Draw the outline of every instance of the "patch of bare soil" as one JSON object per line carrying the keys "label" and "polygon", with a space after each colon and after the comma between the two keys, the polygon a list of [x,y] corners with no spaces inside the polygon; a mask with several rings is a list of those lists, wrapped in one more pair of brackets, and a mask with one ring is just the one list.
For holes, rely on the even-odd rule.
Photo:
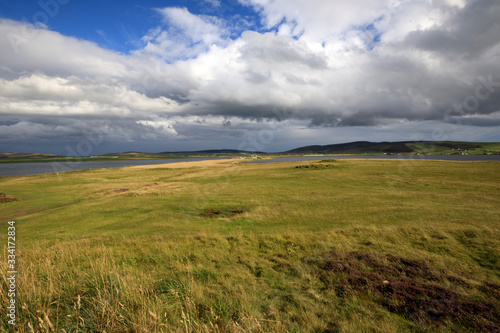
{"label": "patch of bare soil", "polygon": [[0,193],[0,203],[5,203],[19,201],[19,199],[13,196],[9,195],[5,193]]}
{"label": "patch of bare soil", "polygon": [[343,256],[335,251],[331,251],[317,256],[306,258],[305,262],[313,267],[313,273],[325,284],[325,289],[335,293],[338,297],[345,298],[356,295],[368,297],[390,311],[421,325],[430,326],[439,326],[445,323],[453,323],[461,327],[477,332],[500,332],[500,285],[483,282],[479,289],[485,296],[481,299],[466,296],[445,286],[453,285],[466,287],[467,283],[463,280],[440,272],[428,265],[426,261],[409,259],[391,255],[381,255],[356,251]]}
{"label": "patch of bare soil", "polygon": [[246,211],[238,209],[220,209],[208,208],[203,211],[203,212],[199,214],[200,215],[198,216],[215,218],[220,217],[227,218],[242,214]]}

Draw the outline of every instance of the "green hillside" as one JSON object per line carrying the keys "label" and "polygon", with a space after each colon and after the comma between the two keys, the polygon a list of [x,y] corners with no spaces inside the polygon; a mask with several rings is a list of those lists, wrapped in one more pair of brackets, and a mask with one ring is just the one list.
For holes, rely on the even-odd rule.
{"label": "green hillside", "polygon": [[455,142],[443,141],[436,142],[432,141],[415,141],[393,142],[371,142],[362,141],[349,143],[328,145],[320,146],[308,146],[295,149],[285,152],[291,154],[429,154],[433,155],[454,154],[466,154],[470,155],[485,154],[500,154],[500,143]]}

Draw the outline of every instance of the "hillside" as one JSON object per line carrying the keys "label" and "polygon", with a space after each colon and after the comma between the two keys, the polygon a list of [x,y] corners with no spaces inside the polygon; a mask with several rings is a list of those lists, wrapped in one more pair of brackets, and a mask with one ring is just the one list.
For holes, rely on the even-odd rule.
{"label": "hillside", "polygon": [[[371,155],[394,154],[418,154],[441,155],[452,155],[465,154],[469,155],[492,154],[500,154],[500,143],[460,142],[444,141],[440,142],[428,141],[375,142],[361,141],[347,143],[324,145],[315,145],[302,147],[283,152],[276,152],[272,155],[281,154],[306,155],[309,154],[348,154],[352,155],[367,154]],[[99,161],[122,159],[120,160],[141,159],[159,159],[182,158],[206,156],[215,156],[224,157],[254,155],[254,154],[265,155],[268,153],[262,152],[256,152],[228,149],[213,149],[209,150],[164,152],[155,153],[136,151],[131,151],[119,153],[107,153],[94,156],[74,156],[70,158],[78,158],[79,161]],[[64,156],[35,153],[0,153],[0,163],[35,162],[62,162],[67,161],[68,156]]]}
{"label": "hillside", "polygon": [[496,154],[500,153],[500,143],[494,143],[455,142],[447,141],[440,142],[428,141],[413,141],[391,142],[374,142],[360,141],[355,142],[339,144],[306,146],[287,151],[288,154],[460,154],[464,153],[471,154]]}
{"label": "hillside", "polygon": [[18,153],[0,152],[0,159],[33,159],[52,158],[61,157],[63,156],[49,154],[33,153]]}

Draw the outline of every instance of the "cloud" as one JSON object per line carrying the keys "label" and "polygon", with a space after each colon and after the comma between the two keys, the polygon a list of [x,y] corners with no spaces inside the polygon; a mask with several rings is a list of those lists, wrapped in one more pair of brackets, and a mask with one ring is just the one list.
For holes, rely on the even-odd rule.
{"label": "cloud", "polygon": [[41,74],[32,74],[28,76],[22,76],[14,80],[9,80],[0,79],[0,89],[4,93],[0,100],[0,113],[21,115],[26,114],[31,115],[35,114],[68,116],[77,115],[84,115],[107,118],[113,116],[128,117],[153,115],[158,113],[167,114],[178,107],[177,103],[165,97],[149,98],[122,85],[105,83],[90,79],[83,79],[72,76],[64,78],[58,77],[51,77]]}
{"label": "cloud", "polygon": [[426,51],[450,57],[466,57],[470,59],[481,55],[493,49],[498,51],[500,30],[500,24],[498,24],[500,15],[500,2],[493,0],[485,0],[481,1],[473,1],[445,21],[443,25],[424,30],[412,31],[406,38],[406,43],[410,46]]}
{"label": "cloud", "polygon": [[[430,2],[412,1],[353,0],[348,2],[283,0],[239,0],[257,11],[265,29],[258,29],[249,24],[241,31],[232,27],[233,16],[195,15],[185,8],[172,7],[156,9],[161,19],[142,39],[142,47],[126,54],[100,48],[97,44],[58,33],[47,29],[9,20],[0,20],[0,142],[75,139],[82,136],[82,130],[96,128],[105,131],[108,141],[173,140],[183,147],[192,142],[199,145],[220,142],[234,142],[269,122],[282,124],[281,132],[298,137],[300,132],[323,143],[324,132],[333,131],[345,133],[349,129],[360,135],[372,131],[374,139],[393,130],[394,135],[406,136],[401,124],[413,124],[407,128],[423,139],[432,132],[423,127],[441,125],[449,131],[465,128],[462,132],[472,136],[472,129],[484,128],[485,136],[497,125],[500,108],[500,73],[497,65],[500,52],[500,4],[493,0],[443,0]],[[279,142],[286,144],[284,137]]]}
{"label": "cloud", "polygon": [[459,116],[452,116],[446,119],[447,123],[455,124],[459,124],[463,125],[481,127],[496,127],[500,126],[500,111],[499,111],[486,115],[477,114],[471,115],[466,115],[461,117]]}
{"label": "cloud", "polygon": [[[289,37],[278,37],[272,33],[261,34],[254,32],[247,32],[241,37],[246,43],[240,51],[245,61],[254,63],[256,65],[259,63],[266,66],[274,66],[282,64],[287,66],[302,65],[311,69],[326,69],[327,65],[326,57],[321,53],[317,53],[308,48],[305,43],[298,42]],[[295,68],[288,67],[291,71]]]}
{"label": "cloud", "polygon": [[142,40],[148,44],[141,50],[137,50],[136,54],[145,53],[153,54],[169,61],[194,57],[200,53],[205,51],[213,45],[222,43],[226,34],[222,21],[218,18],[213,16],[205,15],[200,16],[190,13],[187,8],[169,7],[156,10],[161,14],[164,26],[159,26],[151,30]]}
{"label": "cloud", "polygon": [[192,41],[196,43],[201,42],[207,45],[213,44],[220,41],[223,31],[220,20],[216,17],[204,15],[205,16],[199,16],[192,14],[185,8],[167,7],[169,8],[157,9],[163,15],[163,19],[166,24],[175,29],[179,29],[182,33]]}
{"label": "cloud", "polygon": [[[269,28],[291,23],[300,34],[287,40],[285,34],[246,32],[241,37],[239,46],[232,45],[224,50],[239,54],[237,61],[225,62],[231,70],[223,74],[232,84],[227,85],[216,79],[191,92],[190,98],[205,106],[204,110],[223,115],[239,115],[243,117],[273,117],[273,107],[286,106],[290,108],[289,117],[310,120],[312,126],[371,126],[404,120],[442,120],[447,109],[473,95],[481,77],[492,71],[498,78],[500,73],[495,73],[499,44],[499,38],[485,38],[484,52],[479,52],[474,38],[463,38],[459,50],[443,48],[443,52],[416,47],[410,43],[412,34],[432,35],[432,31],[466,31],[482,13],[488,17],[495,17],[498,5],[490,1],[475,1],[466,6],[459,2],[441,2],[434,6],[409,1],[379,9],[380,3],[374,2],[363,8],[364,2],[354,2],[335,8],[348,19],[335,23],[333,28],[326,23],[331,17],[308,17],[307,9],[337,15],[331,2],[319,2],[303,11],[306,3],[299,1],[245,1],[260,11]],[[486,114],[498,110],[498,88],[486,101],[482,101],[474,112]],[[373,25],[380,37],[368,49],[361,28]],[[487,19],[469,35],[484,31],[490,36],[499,36],[489,31],[496,31],[498,26],[491,19]],[[450,59],[449,54],[466,55],[468,49],[473,57],[464,62],[460,59]],[[319,48],[317,41],[328,41]],[[416,22],[404,26],[404,20]],[[350,18],[358,12],[362,13],[356,18]]]}
{"label": "cloud", "polygon": [[203,2],[208,4],[212,6],[213,7],[221,7],[221,1],[219,0],[202,0]]}
{"label": "cloud", "polygon": [[354,0],[346,2],[337,2],[325,0],[312,0],[308,1],[296,0],[240,0],[241,3],[252,7],[261,14],[263,24],[268,28],[279,28],[281,33],[288,34],[292,36],[299,36],[303,39],[316,42],[325,42],[337,37],[354,28],[367,25],[381,19],[385,16],[391,16],[391,12],[397,6],[397,2],[378,0],[367,1],[359,0]]}
{"label": "cloud", "polygon": [[17,73],[41,71],[48,75],[57,74],[87,76],[123,76],[128,70],[127,64],[122,61],[119,54],[100,48],[97,44],[71,37],[65,36],[52,31],[35,27],[27,24],[4,19],[0,19],[0,43],[2,47],[1,62],[3,66]]}

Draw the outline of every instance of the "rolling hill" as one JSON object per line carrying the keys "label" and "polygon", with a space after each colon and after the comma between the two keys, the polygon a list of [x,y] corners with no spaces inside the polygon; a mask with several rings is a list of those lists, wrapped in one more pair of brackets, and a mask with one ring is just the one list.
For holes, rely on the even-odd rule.
{"label": "rolling hill", "polygon": [[390,142],[375,142],[360,141],[348,143],[325,145],[316,145],[297,148],[286,152],[288,154],[460,154],[464,153],[471,154],[493,154],[500,152],[500,143],[453,142],[449,141],[436,142],[432,141],[412,141]]}

